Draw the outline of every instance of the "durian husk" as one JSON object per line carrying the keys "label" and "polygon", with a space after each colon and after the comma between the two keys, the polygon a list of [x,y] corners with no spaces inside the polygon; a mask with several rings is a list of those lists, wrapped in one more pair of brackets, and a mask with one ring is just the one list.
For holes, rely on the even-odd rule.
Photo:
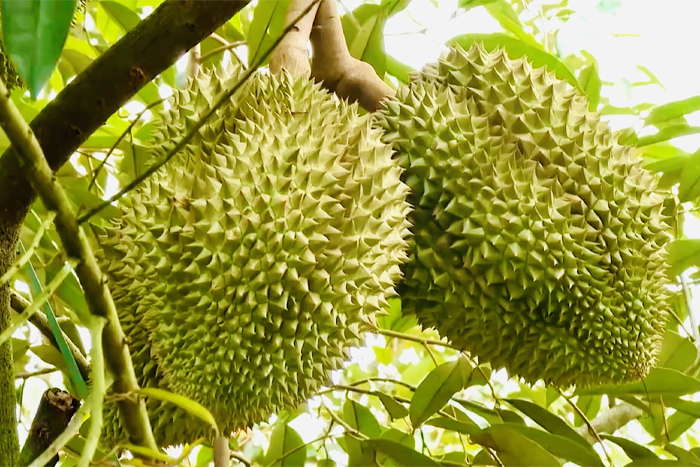
{"label": "durian husk", "polygon": [[422,327],[435,329],[454,345],[528,383],[543,382],[560,386],[618,383],[644,378],[656,362],[668,311],[666,287],[669,283],[665,247],[670,237],[663,209],[667,194],[658,189],[655,177],[642,167],[632,148],[619,144],[599,115],[588,111],[588,100],[578,91],[543,68],[534,68],[526,58],[510,59],[503,49],[488,53],[480,44],[466,50],[456,46],[414,78],[410,86],[399,88],[378,119],[388,141],[397,149],[414,210],[410,217],[414,236],[410,241],[410,260],[404,267],[404,279],[399,288],[404,314],[416,316]]}
{"label": "durian husk", "polygon": [[[407,186],[400,181],[401,170],[368,115],[360,115],[357,105],[342,102],[307,79],[293,79],[286,73],[279,76],[256,74],[233,99],[214,114],[179,155],[123,200],[123,216],[117,225],[99,232],[102,248],[99,255],[118,309],[141,387],[162,387],[204,405],[214,416],[222,433],[245,429],[279,411],[296,407],[329,380],[329,372],[341,368],[349,349],[360,344],[362,332],[386,306],[407,255],[408,220]],[[161,156],[209,109],[216,97],[239,77],[232,75],[203,74],[187,90],[177,91],[157,125],[153,142]],[[149,399],[147,405],[157,443],[163,446],[179,444],[214,435],[205,423],[169,404]],[[103,442],[109,445],[126,439],[112,404],[106,410]]]}

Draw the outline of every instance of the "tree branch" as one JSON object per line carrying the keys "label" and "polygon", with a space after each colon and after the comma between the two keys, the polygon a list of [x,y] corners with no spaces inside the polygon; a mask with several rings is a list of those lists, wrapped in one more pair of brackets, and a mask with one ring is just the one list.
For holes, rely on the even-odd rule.
{"label": "tree branch", "polygon": [[[121,327],[113,300],[105,280],[88,242],[86,234],[80,227],[72,211],[68,197],[57,182],[37,140],[29,126],[23,119],[19,111],[10,98],[4,83],[0,82],[0,124],[11,142],[18,150],[17,154],[33,188],[38,192],[47,209],[56,212],[55,225],[65,251],[69,259],[77,260],[75,271],[85,292],[85,296],[92,315],[105,318],[107,322],[103,335],[103,344],[107,348],[106,359],[115,379],[114,384],[115,393],[135,393],[139,387],[124,333]],[[131,443],[157,450],[157,446],[152,433],[144,401],[125,399],[118,402],[120,414]],[[81,319],[86,324],[91,324],[92,317],[83,315]]]}
{"label": "tree branch", "polygon": [[[603,412],[590,421],[591,426],[595,431],[595,433],[603,433],[612,434],[630,422],[638,418],[643,414],[642,410],[626,402],[622,402]],[[593,445],[597,440],[595,434],[591,432],[588,426],[585,424],[577,429],[578,433]]]}
{"label": "tree branch", "polygon": [[[311,13],[295,24],[296,30],[278,48],[270,63],[271,71],[276,72],[285,67],[293,76],[303,76],[309,72],[307,48],[307,44],[310,38],[314,53],[313,62],[310,69],[311,75],[316,81],[322,81],[325,88],[343,98],[356,102],[368,111],[377,110],[385,98],[393,96],[394,92],[376,73],[371,65],[351,56],[346,43],[337,9],[336,0],[322,0],[311,26]],[[312,0],[292,0],[286,18],[287,24],[291,23],[300,11],[309,5]]]}
{"label": "tree branch", "polygon": [[[71,339],[63,332],[63,336],[84,380],[88,382],[90,375],[90,367],[86,358]],[[33,324],[49,341],[54,347],[60,351],[58,344],[49,325],[47,318],[41,313],[36,313],[29,318],[29,322]],[[11,306],[16,313],[20,314],[31,304],[27,300],[14,290],[11,290]]]}

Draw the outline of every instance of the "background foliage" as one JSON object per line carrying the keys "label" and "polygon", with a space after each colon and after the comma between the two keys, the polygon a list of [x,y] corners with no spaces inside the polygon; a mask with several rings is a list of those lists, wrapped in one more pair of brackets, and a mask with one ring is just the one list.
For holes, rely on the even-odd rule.
{"label": "background foliage", "polygon": [[[663,83],[646,63],[635,64],[640,78],[607,80],[611,73],[599,64],[595,51],[588,51],[586,39],[605,33],[612,40],[626,40],[605,30],[606,22],[622,5],[614,0],[601,0],[593,8],[565,0],[548,2],[492,0],[427,1],[421,0],[342,1],[344,34],[352,55],[370,63],[392,87],[408,82],[412,67],[387,51],[394,50],[411,55],[410,46],[397,47],[404,40],[438,52],[443,43],[467,46],[479,40],[489,49],[505,48],[511,57],[526,56],[537,66],[544,65],[589,97],[590,107],[608,118],[627,144],[634,145],[646,164],[678,198],[675,239],[670,248],[670,263],[677,280],[673,293],[674,316],[670,319],[658,368],[642,383],[564,392],[540,384],[529,387],[454,350],[429,331],[421,332],[412,319],[402,317],[398,299],[380,320],[381,334],[367,336],[366,346],[355,351],[345,369],[334,374],[328,387],[297,410],[278,414],[269,421],[229,439],[238,462],[265,465],[466,465],[476,464],[533,465],[700,465],[700,360],[698,354],[700,331],[692,310],[692,294],[700,283],[700,143],[694,135],[700,133],[700,89],[673,90],[680,99],[668,102]],[[282,34],[287,0],[253,2],[187,56],[143,88],[134,99],[89,138],[56,175],[78,214],[96,205],[143,172],[147,162],[150,109],[161,105],[174,88],[182,87],[193,64],[208,67],[236,60],[249,65]],[[68,21],[56,22],[53,38],[68,34],[63,50],[55,50],[55,64],[39,52],[56,46],[55,41],[18,44],[22,37],[3,19],[3,40],[36,101],[20,88],[11,97],[28,121],[71,80],[157,6],[160,0],[89,1],[68,27]],[[56,290],[42,308],[53,326],[60,327],[84,352],[91,342],[78,317],[89,314],[77,277],[65,273],[59,254],[59,239],[41,202],[37,200],[23,226],[21,240],[25,261],[13,277],[15,290],[34,300],[46,289]],[[64,387],[80,398],[85,394],[84,382],[68,351],[49,344],[30,325],[23,325],[12,335],[22,436],[26,434],[41,393],[48,386]],[[626,403],[640,409],[615,433],[591,433],[587,425]],[[182,465],[206,465],[212,461],[213,449],[205,444],[168,450]],[[458,34],[435,41],[435,22],[449,20],[463,29]],[[70,443],[60,465],[76,465],[81,444],[80,436]],[[111,206],[89,220],[104,224],[119,213]],[[3,17],[13,15],[22,2],[4,1]],[[468,26],[482,27],[486,17],[494,32],[469,32]],[[102,453],[105,464],[116,463],[114,454]],[[0,133],[0,151],[10,145],[5,135]],[[13,50],[33,50],[34,54],[13,55]],[[55,27],[36,21],[34,28]],[[639,95],[654,98],[640,103]]]}

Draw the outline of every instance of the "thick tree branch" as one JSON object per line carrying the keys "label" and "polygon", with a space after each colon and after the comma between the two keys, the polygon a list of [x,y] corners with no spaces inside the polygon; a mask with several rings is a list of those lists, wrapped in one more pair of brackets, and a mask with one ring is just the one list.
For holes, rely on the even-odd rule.
{"label": "thick tree branch", "polygon": [[[296,23],[296,31],[286,39],[276,51],[270,65],[272,71],[276,72],[285,67],[293,76],[302,76],[308,74],[308,63],[307,44],[310,38],[314,53],[310,75],[317,81],[322,81],[325,88],[341,97],[360,104],[364,108],[370,111],[377,110],[381,105],[381,101],[394,95],[394,91],[377,75],[372,66],[353,57],[349,53],[338,14],[336,0],[323,0],[316,13],[312,28],[309,14]],[[301,10],[309,6],[312,0],[292,0],[286,20],[289,25]]]}
{"label": "thick tree branch", "polygon": [[[18,466],[26,466],[33,462],[38,456],[46,450],[65,429],[73,416],[80,407],[80,402],[69,393],[56,388],[49,388],[43,394],[26,440],[17,462]],[[57,453],[46,466],[53,466],[59,461]]]}
{"label": "thick tree branch", "polygon": [[[72,211],[68,197],[57,182],[37,140],[29,127],[12,101],[4,84],[0,81],[0,124],[14,147],[31,185],[41,198],[48,210],[56,212],[55,223],[56,229],[68,258],[77,260],[75,271],[85,292],[85,296],[91,313],[108,321],[103,334],[103,343],[108,350],[106,358],[114,377],[114,390],[118,393],[136,393],[139,388],[125,336],[120,324],[115,306],[106,282],[90,247],[86,234],[80,227]],[[151,429],[144,401],[124,398],[118,402],[121,420],[128,434],[131,443],[153,449],[157,448]],[[92,317],[81,317],[88,325]]]}

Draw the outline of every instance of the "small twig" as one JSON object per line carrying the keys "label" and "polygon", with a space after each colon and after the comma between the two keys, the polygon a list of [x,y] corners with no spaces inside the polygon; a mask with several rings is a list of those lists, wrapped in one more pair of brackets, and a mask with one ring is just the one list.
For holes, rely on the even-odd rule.
{"label": "small twig", "polygon": [[160,99],[147,105],[144,109],[137,113],[135,117],[112,145],[107,153],[98,166],[93,172],[93,176],[88,186],[89,191],[94,185],[101,169],[103,168],[114,151],[128,133],[129,135],[132,130],[146,112],[156,106],[164,102],[166,99]]}
{"label": "small twig", "polygon": [[597,442],[599,443],[603,451],[610,466],[614,466],[614,463],[603,442],[603,441],[594,426],[584,413],[569,397],[565,395],[561,389],[557,388],[557,390],[560,395],[574,410],[584,422],[588,428],[590,434],[592,434]]}
{"label": "small twig", "polygon": [[459,348],[449,343],[433,339],[421,337],[389,330],[375,327],[372,332],[390,337],[406,340],[414,342],[421,344],[426,344],[439,346],[454,349],[452,350],[462,351]]}
{"label": "small twig", "polygon": [[[209,58],[227,50],[231,51],[236,48],[240,46],[245,45],[245,42],[241,41],[237,41],[211,50],[208,52],[198,57],[199,62],[202,63]],[[237,57],[241,63],[243,62]]]}
{"label": "small twig", "polygon": [[221,36],[215,33],[212,33],[209,37],[214,40],[215,40],[224,46],[231,44],[225,39]]}
{"label": "small twig", "polygon": [[188,68],[188,76],[195,78],[199,74],[201,67],[202,61],[200,55],[201,48],[201,44],[198,44],[191,48],[188,54],[189,67]]}
{"label": "small twig", "polygon": [[338,424],[342,426],[347,432],[351,434],[355,437],[362,440],[367,440],[369,438],[351,426],[339,417],[322,402],[323,406],[329,414],[333,421]]}
{"label": "small twig", "polygon": [[245,458],[243,455],[236,452],[231,452],[230,455],[233,458],[244,464],[246,467],[250,467],[252,466],[252,462]]}
{"label": "small twig", "polygon": [[[284,38],[294,27],[294,22],[284,30],[282,34],[269,49],[264,52],[259,60],[245,72],[234,86],[222,94],[210,108],[190,129],[187,133],[159,162],[155,163],[150,167],[140,176],[131,181],[122,189],[106,201],[94,207],[78,218],[78,224],[82,224],[91,217],[105,208],[135,188],[170,161],[175,155],[179,153],[206,122],[220,107],[230,100],[233,95],[245,84],[252,75],[264,62],[271,53]],[[309,10],[321,0],[316,0],[306,9]],[[305,10],[302,15],[306,14]]]}
{"label": "small twig", "polygon": [[681,282],[688,311],[688,315],[691,327],[693,331],[692,336],[695,343],[698,354],[694,363],[693,366],[697,364],[700,359],[700,328],[698,327],[698,323],[694,316],[694,312],[692,304],[691,292],[688,286],[686,278],[682,275],[680,275]]}
{"label": "small twig", "polygon": [[[309,446],[317,442],[322,441],[330,437],[330,430],[328,430],[323,435],[315,439],[303,444],[296,447],[286,452],[283,456],[278,458],[267,464],[268,467],[272,466],[276,464],[285,457],[289,456],[299,450],[304,449]],[[331,425],[332,427],[332,422]]]}
{"label": "small twig", "polygon": [[71,272],[78,262],[78,260],[70,259],[49,283],[43,293],[34,300],[30,306],[26,308],[18,318],[14,320],[0,335],[0,345],[10,338],[15,331],[25,322],[52,296],[63,281]]}
{"label": "small twig", "polygon": [[[90,374],[90,367],[84,355],[73,341],[62,331],[61,331],[68,347],[76,362],[82,376],[85,381],[89,380]],[[51,328],[45,315],[38,313],[34,313],[29,317],[29,322],[37,328],[48,340],[56,349],[60,351],[60,347],[57,342]],[[23,297],[15,290],[11,290],[11,307],[16,313],[21,314],[26,308],[30,306],[30,302]]]}
{"label": "small twig", "polygon": [[439,366],[438,362],[436,358],[430,348],[429,344],[428,344],[424,342],[421,344],[426,351],[430,357],[435,367]]}
{"label": "small twig", "polygon": [[49,374],[60,371],[61,370],[55,367],[47,368],[38,370],[31,372],[18,372],[16,375],[16,379],[27,379],[32,377],[44,375]]}
{"label": "small twig", "polygon": [[26,250],[22,256],[15,261],[0,278],[0,288],[8,281],[30,260],[39,244],[46,230],[53,221],[56,215],[56,212],[48,212],[46,218],[41,224],[37,230],[30,246]]}

